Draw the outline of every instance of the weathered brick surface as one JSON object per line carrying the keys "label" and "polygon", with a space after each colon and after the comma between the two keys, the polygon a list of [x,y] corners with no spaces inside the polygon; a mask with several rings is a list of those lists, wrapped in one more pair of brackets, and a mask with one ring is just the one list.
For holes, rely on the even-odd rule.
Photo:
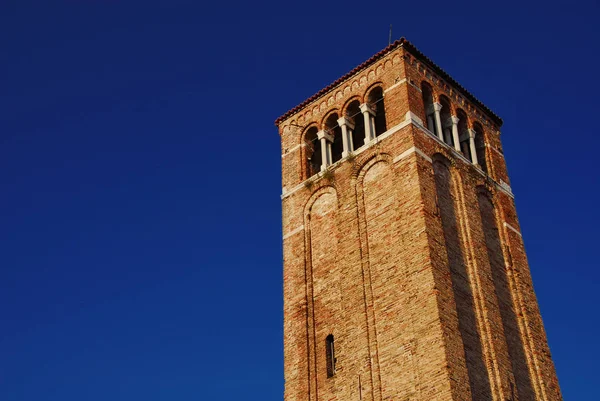
{"label": "weathered brick surface", "polygon": [[[499,127],[463,94],[440,79],[435,66],[399,45],[380,58],[279,123],[282,148],[284,263],[284,305],[285,401],[348,400],[562,400],[531,280],[500,143]],[[363,104],[370,89],[378,85],[384,89],[388,133],[329,168],[330,173],[306,179],[304,134],[310,126],[321,128],[332,111],[344,116],[347,105],[356,98]],[[426,121],[421,91],[422,81],[430,83],[436,99],[442,94],[451,99],[453,115],[459,107],[467,114],[470,128],[477,120],[484,128],[486,173],[431,134],[418,120]],[[327,378],[326,337],[331,333],[335,336],[336,373]]]}

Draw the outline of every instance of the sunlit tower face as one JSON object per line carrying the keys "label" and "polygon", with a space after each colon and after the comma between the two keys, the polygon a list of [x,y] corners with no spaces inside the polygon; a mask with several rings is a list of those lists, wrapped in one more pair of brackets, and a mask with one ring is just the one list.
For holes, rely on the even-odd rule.
{"label": "sunlit tower face", "polygon": [[562,400],[534,293],[500,140],[502,120],[405,39],[394,43],[275,121],[281,137],[284,274],[284,307],[285,401],[348,400]]}

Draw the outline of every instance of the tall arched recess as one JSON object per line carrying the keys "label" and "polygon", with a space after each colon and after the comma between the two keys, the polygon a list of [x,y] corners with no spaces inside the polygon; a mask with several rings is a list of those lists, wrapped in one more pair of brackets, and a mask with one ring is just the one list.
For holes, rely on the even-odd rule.
{"label": "tall arched recess", "polygon": [[528,368],[526,353],[519,328],[516,308],[512,298],[507,267],[503,252],[492,196],[484,187],[478,187],[478,202],[485,242],[492,275],[492,279],[499,304],[499,308],[510,359],[518,393],[518,400],[532,400],[536,398]]}
{"label": "tall arched recess", "polygon": [[478,330],[474,298],[471,284],[467,270],[467,260],[463,250],[455,200],[457,196],[449,161],[441,155],[434,155],[433,166],[437,199],[448,263],[448,274],[451,278],[453,292],[460,335],[463,345],[472,400],[492,400],[490,380],[486,366],[481,336]]}
{"label": "tall arched recess", "polygon": [[[394,290],[402,287],[404,278],[398,273],[399,267],[397,222],[399,218],[399,210],[396,190],[399,186],[390,155],[380,154],[370,160],[360,169],[357,180],[357,187],[362,260],[365,284],[369,342],[374,374],[373,392],[382,391],[383,399],[398,394],[410,392],[411,375],[415,374],[409,360],[402,354],[401,347],[397,347],[390,355],[396,362],[392,364],[379,363],[378,344],[392,344],[399,341],[407,341],[409,334],[392,328],[410,325],[409,318],[398,299]],[[392,389],[393,393],[386,393]]]}
{"label": "tall arched recess", "polygon": [[330,399],[335,396],[334,389],[318,383],[324,383],[330,376],[327,368],[326,359],[328,352],[326,338],[332,334],[336,334],[339,329],[342,312],[341,303],[340,280],[341,275],[338,257],[338,226],[337,222],[338,210],[338,198],[335,189],[331,187],[323,187],[313,194],[305,209],[304,224],[308,252],[306,256],[306,276],[307,316],[309,363],[309,387],[315,390],[318,388],[319,397]]}

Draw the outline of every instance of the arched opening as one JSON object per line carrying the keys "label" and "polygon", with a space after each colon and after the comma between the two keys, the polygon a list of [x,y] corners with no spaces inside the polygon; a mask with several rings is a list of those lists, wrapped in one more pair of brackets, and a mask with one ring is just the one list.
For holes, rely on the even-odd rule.
{"label": "arched opening", "polygon": [[334,163],[342,159],[343,147],[342,130],[337,121],[339,117],[337,113],[333,113],[326,119],[324,128],[327,133],[333,137],[333,142],[331,145],[331,162]]}
{"label": "arched opening", "polygon": [[346,111],[346,117],[354,124],[354,128],[352,131],[351,139],[352,143],[350,149],[353,151],[363,146],[365,141],[365,131],[364,118],[360,110],[360,102],[357,100],[353,100],[349,105]]}
{"label": "arched opening", "polygon": [[304,138],[305,146],[305,179],[310,177],[316,174],[320,171],[322,162],[322,158],[321,143],[317,136],[318,131],[317,127],[310,127],[306,133]]}
{"label": "arched opening", "polygon": [[367,97],[367,101],[371,108],[375,111],[374,124],[375,132],[375,136],[378,136],[387,131],[387,125],[385,112],[384,95],[383,89],[378,86],[372,89]]}
{"label": "arched opening", "polygon": [[458,131],[460,144],[460,148],[463,155],[470,161],[472,161],[472,158],[470,148],[470,141],[468,129],[468,118],[466,114],[462,109],[458,109],[456,113],[457,118],[459,119],[458,124]]}
{"label": "arched opening", "polygon": [[336,362],[334,342],[334,336],[330,333],[326,338],[326,359],[327,373],[327,377],[333,377],[335,373],[335,366]]}
{"label": "arched opening", "polygon": [[487,167],[485,151],[485,145],[484,132],[483,128],[480,123],[477,122],[473,124],[473,128],[475,132],[475,145],[478,163],[481,167],[483,171],[487,173]]}
{"label": "arched opening", "polygon": [[457,190],[450,166],[450,162],[441,155],[433,155],[433,165],[437,205],[446,253],[448,270],[444,273],[452,287],[443,291],[453,291],[449,296],[453,298],[457,314],[446,316],[451,319],[457,319],[458,334],[448,339],[458,346],[458,341],[462,341],[468,377],[473,400],[491,400],[492,396],[488,370],[486,368],[484,350],[482,346],[482,339],[477,326],[475,299],[472,289],[471,276],[468,272],[468,255],[463,251],[461,217],[457,215]]}
{"label": "arched opening", "polygon": [[528,368],[524,345],[521,339],[518,318],[518,310],[513,301],[509,283],[510,279],[509,275],[510,265],[504,257],[502,241],[500,237],[492,195],[484,188],[478,187],[478,201],[484,239],[491,270],[491,277],[499,305],[499,311],[508,348],[508,353],[517,385],[518,400],[531,400],[536,398],[533,390]]}
{"label": "arched opening", "polygon": [[424,82],[421,84],[423,104],[425,116],[425,123],[428,130],[432,132],[435,136],[439,136],[438,135],[437,129],[435,121],[435,112],[433,104],[433,92],[431,87],[428,83]]}
{"label": "arched opening", "polygon": [[440,96],[440,103],[442,106],[440,112],[441,122],[443,134],[444,142],[449,145],[454,147],[454,143],[452,135],[452,131],[451,110],[450,102],[448,98],[444,96]]}

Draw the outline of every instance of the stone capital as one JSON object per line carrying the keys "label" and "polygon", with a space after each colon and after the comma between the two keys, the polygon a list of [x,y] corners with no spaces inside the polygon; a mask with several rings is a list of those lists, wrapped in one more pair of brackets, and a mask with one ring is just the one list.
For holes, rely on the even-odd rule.
{"label": "stone capital", "polygon": [[323,138],[330,142],[333,142],[333,136],[325,131],[323,130],[322,130],[317,133],[317,136],[320,141]]}
{"label": "stone capital", "polygon": [[470,128],[468,130],[469,138],[475,138],[476,134],[476,131],[474,129]]}
{"label": "stone capital", "polygon": [[433,102],[433,107],[434,111],[438,112],[442,109],[442,105],[440,103],[436,102],[434,104]]}
{"label": "stone capital", "polygon": [[360,110],[363,114],[367,112],[370,114],[374,116],[375,115],[375,111],[373,109],[369,104],[365,103],[360,105]]}
{"label": "stone capital", "polygon": [[450,119],[452,123],[452,124],[457,125],[460,120],[457,116],[453,115],[450,118]]}
{"label": "stone capital", "polygon": [[347,118],[346,117],[342,117],[338,119],[337,122],[340,127],[345,126],[346,126],[350,129],[354,129],[354,123]]}

